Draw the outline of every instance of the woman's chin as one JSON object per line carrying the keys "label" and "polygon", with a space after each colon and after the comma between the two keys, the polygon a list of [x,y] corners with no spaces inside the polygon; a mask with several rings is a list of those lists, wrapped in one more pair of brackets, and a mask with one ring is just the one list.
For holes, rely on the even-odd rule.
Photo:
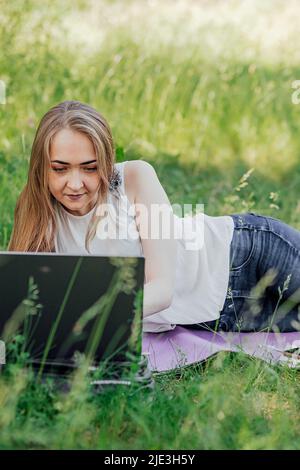
{"label": "woman's chin", "polygon": [[64,201],[63,204],[66,210],[74,215],[85,215],[88,211],[89,213],[88,206],[85,204],[83,204],[78,201],[69,203],[71,202],[67,201],[69,202]]}
{"label": "woman's chin", "polygon": [[63,205],[66,210],[74,215],[84,215],[90,211],[95,205],[95,201],[87,200],[86,195],[86,194],[77,200],[70,200],[70,197],[66,196],[59,200],[59,202]]}

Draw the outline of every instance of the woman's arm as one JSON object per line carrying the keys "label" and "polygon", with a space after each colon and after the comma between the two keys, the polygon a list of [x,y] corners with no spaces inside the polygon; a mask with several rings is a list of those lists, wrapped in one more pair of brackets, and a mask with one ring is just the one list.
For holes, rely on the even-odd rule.
{"label": "woman's arm", "polygon": [[[174,215],[168,198],[161,184],[153,167],[147,162],[140,160],[128,161],[126,165],[126,184],[130,190],[135,205],[137,226],[140,234],[143,251],[145,258],[145,276],[143,313],[145,317],[162,310],[168,307],[171,302],[174,288],[177,248],[177,241],[174,236]],[[161,231],[164,227],[165,232]]]}

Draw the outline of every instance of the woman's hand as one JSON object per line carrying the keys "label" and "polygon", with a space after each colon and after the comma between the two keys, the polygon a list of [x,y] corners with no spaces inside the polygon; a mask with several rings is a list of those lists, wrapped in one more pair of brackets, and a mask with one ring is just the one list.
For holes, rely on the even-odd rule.
{"label": "woman's hand", "polygon": [[144,318],[154,313],[158,312],[167,308],[170,306],[172,298],[172,293],[170,290],[170,286],[168,286],[168,280],[158,278],[144,284],[143,309],[143,314]]}

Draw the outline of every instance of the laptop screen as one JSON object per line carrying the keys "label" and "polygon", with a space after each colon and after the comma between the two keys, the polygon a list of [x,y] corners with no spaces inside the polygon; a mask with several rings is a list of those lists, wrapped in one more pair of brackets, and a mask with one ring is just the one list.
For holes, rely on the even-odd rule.
{"label": "laptop screen", "polygon": [[90,357],[95,364],[105,360],[117,362],[124,360],[128,352],[141,354],[143,288],[144,278],[144,257],[107,257],[91,255],[77,255],[50,253],[31,253],[1,252],[0,257],[0,340],[4,341],[7,347],[17,334],[24,339],[23,349],[30,354],[31,364],[65,364],[71,367],[76,365],[84,357]]}

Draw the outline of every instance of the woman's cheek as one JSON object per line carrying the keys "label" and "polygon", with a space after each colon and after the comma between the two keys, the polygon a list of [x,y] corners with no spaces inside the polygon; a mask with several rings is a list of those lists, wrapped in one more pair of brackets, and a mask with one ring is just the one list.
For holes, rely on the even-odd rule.
{"label": "woman's cheek", "polygon": [[64,183],[62,178],[58,178],[54,176],[55,177],[51,177],[49,181],[49,188],[51,192],[57,192],[61,191],[64,187]]}
{"label": "woman's cheek", "polygon": [[92,180],[90,182],[91,186],[95,189],[93,190],[98,190],[100,185],[100,177],[98,175],[94,175]]}

